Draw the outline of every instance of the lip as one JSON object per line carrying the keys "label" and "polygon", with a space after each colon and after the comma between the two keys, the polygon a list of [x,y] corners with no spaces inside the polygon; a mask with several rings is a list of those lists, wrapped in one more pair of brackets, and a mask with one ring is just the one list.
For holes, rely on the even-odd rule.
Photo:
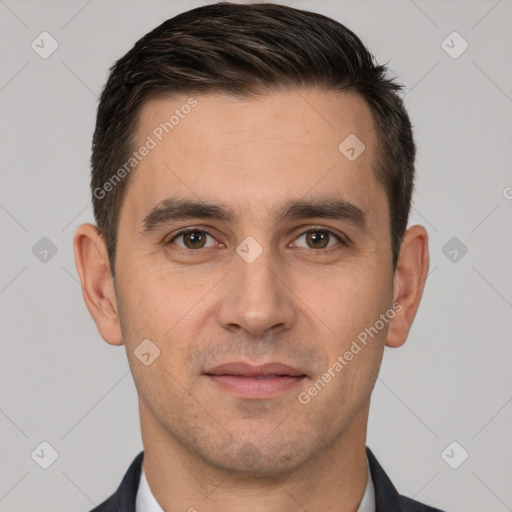
{"label": "lip", "polygon": [[217,366],[205,372],[205,376],[217,387],[234,395],[240,398],[253,399],[266,399],[271,398],[292,388],[298,385],[306,376],[301,370],[286,364],[275,362],[255,366],[241,362],[234,362]]}
{"label": "lip", "polygon": [[227,375],[249,377],[268,376],[272,375],[297,377],[306,375],[302,371],[292,366],[277,362],[273,362],[260,365],[252,365],[242,362],[233,362],[217,366],[205,372],[208,375]]}

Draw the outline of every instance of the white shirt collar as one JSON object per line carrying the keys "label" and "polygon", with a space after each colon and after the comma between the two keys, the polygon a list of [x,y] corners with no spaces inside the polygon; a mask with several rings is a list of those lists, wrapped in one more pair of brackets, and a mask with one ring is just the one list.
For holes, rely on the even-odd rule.
{"label": "white shirt collar", "polygon": [[136,498],[136,503],[135,512],[164,512],[152,493],[149,487],[145,474],[144,468],[144,464],[142,464],[141,476],[138,490]]}
{"label": "white shirt collar", "polygon": [[375,492],[369,464],[367,459],[367,481],[365,491],[357,512],[376,512]]}
{"label": "white shirt collar", "polygon": [[[150,489],[146,478],[143,464],[142,463],[141,476],[139,486],[136,498],[136,512],[165,512],[163,510],[153,495]],[[357,512],[375,512],[375,493],[370,471],[367,460],[367,481],[365,491],[361,502]]]}

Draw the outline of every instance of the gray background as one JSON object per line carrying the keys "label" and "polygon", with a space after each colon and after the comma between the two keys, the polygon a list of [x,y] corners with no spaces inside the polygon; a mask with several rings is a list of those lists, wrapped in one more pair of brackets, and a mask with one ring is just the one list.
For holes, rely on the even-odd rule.
{"label": "gray background", "polygon": [[[334,17],[358,33],[380,61],[385,61],[408,88],[404,99],[414,125],[418,148],[418,181],[411,224],[422,223],[430,233],[431,271],[420,310],[405,347],[387,350],[372,401],[368,442],[401,493],[454,512],[512,511],[512,387],[511,380],[512,344],[510,338],[512,303],[512,166],[512,0],[446,1],[401,0],[380,2],[285,0],[294,7],[314,10]],[[1,247],[0,294],[2,353],[0,360],[0,511],[5,512],[89,510],[113,492],[134,456],[142,449],[135,389],[123,347],[111,347],[100,338],[83,302],[72,251],[72,237],[78,224],[93,221],[88,188],[90,147],[97,102],[109,68],[142,35],[174,14],[207,3],[203,1],[46,1],[0,0],[0,126],[2,186],[0,192]],[[30,46],[43,30],[49,32],[60,46],[44,60]],[[60,455],[48,469],[42,469],[30,456],[46,440]],[[462,39],[446,37],[456,30],[470,46],[457,59],[447,54],[462,50]],[[42,252],[48,243],[45,236],[58,248],[56,254]],[[457,470],[447,465],[461,462],[464,449],[470,456]]]}

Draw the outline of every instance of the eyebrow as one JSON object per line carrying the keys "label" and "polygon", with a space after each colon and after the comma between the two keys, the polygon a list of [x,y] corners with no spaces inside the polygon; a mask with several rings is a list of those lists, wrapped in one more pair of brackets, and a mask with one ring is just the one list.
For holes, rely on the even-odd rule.
{"label": "eyebrow", "polygon": [[[272,208],[271,213],[273,220],[277,223],[287,220],[315,217],[343,221],[366,233],[368,229],[368,217],[365,210],[343,199],[322,197],[310,200],[289,200]],[[237,218],[237,214],[233,209],[222,203],[212,203],[179,198],[166,198],[159,203],[144,217],[140,234],[144,236],[171,222],[189,219],[211,219],[219,221],[230,222]]]}

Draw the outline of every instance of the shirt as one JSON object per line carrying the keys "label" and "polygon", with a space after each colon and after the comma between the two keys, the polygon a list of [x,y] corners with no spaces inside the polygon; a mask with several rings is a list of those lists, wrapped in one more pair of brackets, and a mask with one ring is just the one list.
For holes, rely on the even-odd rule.
{"label": "shirt", "polygon": [[[142,464],[141,476],[138,490],[136,498],[136,512],[164,512],[150,490],[144,471],[144,464]],[[367,459],[367,481],[365,491],[361,502],[357,512],[375,512],[375,493],[372,479],[368,462]]]}

